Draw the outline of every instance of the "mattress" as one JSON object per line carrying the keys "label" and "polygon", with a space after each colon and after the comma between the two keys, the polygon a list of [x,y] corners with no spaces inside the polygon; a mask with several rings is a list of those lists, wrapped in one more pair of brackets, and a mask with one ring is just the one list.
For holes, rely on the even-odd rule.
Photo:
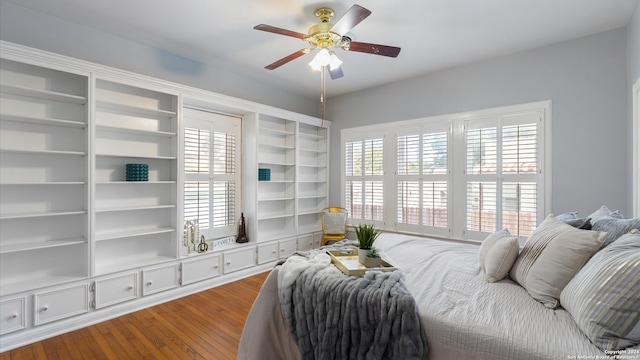
{"label": "mattress", "polygon": [[577,326],[568,312],[561,308],[551,310],[535,300],[520,286],[507,278],[495,283],[486,282],[478,263],[478,246],[388,233],[383,233],[376,241],[375,246],[383,251],[387,260],[393,263],[406,273],[405,284],[416,300],[428,341],[429,359],[554,359],[605,358],[604,353],[591,343]]}

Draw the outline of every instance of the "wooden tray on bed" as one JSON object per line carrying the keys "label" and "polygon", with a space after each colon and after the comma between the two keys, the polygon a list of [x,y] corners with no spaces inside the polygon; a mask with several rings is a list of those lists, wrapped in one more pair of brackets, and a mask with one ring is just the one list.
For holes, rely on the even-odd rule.
{"label": "wooden tray on bed", "polygon": [[327,252],[331,258],[333,264],[345,274],[349,276],[361,276],[370,271],[384,271],[382,272],[398,270],[398,269],[382,259],[381,267],[366,268],[363,264],[359,263],[358,254],[358,248],[353,248],[351,249],[331,250],[327,250]]}

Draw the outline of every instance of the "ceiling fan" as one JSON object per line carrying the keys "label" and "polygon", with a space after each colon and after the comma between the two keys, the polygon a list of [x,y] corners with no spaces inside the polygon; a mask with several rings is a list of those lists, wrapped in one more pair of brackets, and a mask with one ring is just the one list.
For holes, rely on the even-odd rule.
{"label": "ceiling fan", "polygon": [[339,65],[343,62],[335,55],[334,48],[340,48],[346,51],[352,51],[391,57],[397,57],[401,49],[398,47],[353,41],[349,33],[352,29],[370,15],[371,11],[359,5],[354,5],[333,25],[330,20],[336,15],[331,8],[323,7],[316,10],[315,15],[321,23],[310,27],[307,34],[296,32],[264,24],[256,25],[254,29],[288,36],[304,40],[312,47],[304,48],[266,66],[266,69],[273,70],[316,49],[320,50],[309,64],[314,70],[321,70],[326,66],[332,79],[338,79],[344,75]]}

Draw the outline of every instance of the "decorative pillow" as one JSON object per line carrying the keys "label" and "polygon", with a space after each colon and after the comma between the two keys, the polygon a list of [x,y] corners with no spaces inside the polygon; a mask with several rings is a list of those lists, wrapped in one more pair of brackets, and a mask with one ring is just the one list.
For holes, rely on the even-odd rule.
{"label": "decorative pillow", "polygon": [[603,249],[593,256],[578,274],[570,281],[562,292],[560,297],[562,306],[570,313],[580,328],[593,343],[603,350],[620,350],[640,343],[640,233],[634,234],[630,233],[621,237],[609,246]]}
{"label": "decorative pillow", "polygon": [[340,235],[345,234],[345,229],[346,219],[347,213],[326,213],[323,215],[324,227],[324,233],[331,235]]}
{"label": "decorative pillow", "polygon": [[566,222],[572,220],[578,219],[578,212],[568,212],[557,215],[556,216],[556,217],[558,220]]}
{"label": "decorative pillow", "polygon": [[640,229],[640,218],[630,219],[620,219],[608,217],[603,217],[594,223],[592,229],[595,231],[602,231],[607,232],[607,235],[604,247],[612,243],[625,234],[630,232],[633,229]]}
{"label": "decorative pillow", "polygon": [[592,228],[591,219],[589,218],[576,218],[578,219],[565,220],[561,220],[564,222],[576,228],[586,230],[591,230]]}
{"label": "decorative pillow", "polygon": [[481,244],[478,252],[479,262],[480,267],[483,272],[486,272],[485,264],[488,251],[495,243],[495,242],[501,238],[513,236],[509,232],[506,228],[495,232],[488,235]]}
{"label": "decorative pillow", "polygon": [[484,265],[485,269],[485,277],[490,282],[495,282],[504,279],[518,256],[519,252],[519,242],[517,236],[511,236],[498,238],[487,252]]}
{"label": "decorative pillow", "polygon": [[609,209],[604,205],[587,217],[591,219],[591,223],[593,224],[601,218],[606,217],[618,218],[620,219],[625,217],[621,214],[619,210],[613,211]]}
{"label": "decorative pillow", "polygon": [[524,287],[532,297],[541,302],[547,307],[556,308],[559,304],[559,299],[561,292],[566,285],[594,253],[600,249],[605,240],[606,233],[576,229],[550,215],[537,227],[527,240],[522,251],[516,260],[510,272],[510,277]]}

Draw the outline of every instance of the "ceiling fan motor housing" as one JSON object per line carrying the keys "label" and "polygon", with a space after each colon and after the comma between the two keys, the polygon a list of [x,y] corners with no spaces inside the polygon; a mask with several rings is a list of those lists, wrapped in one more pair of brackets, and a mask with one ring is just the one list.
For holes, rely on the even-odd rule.
{"label": "ceiling fan motor housing", "polygon": [[329,30],[334,26],[330,21],[334,16],[334,11],[329,8],[320,8],[315,11],[315,16],[322,22],[309,28],[308,35],[303,40],[307,41],[311,45],[318,48],[331,48],[339,45],[342,39],[342,36]]}

